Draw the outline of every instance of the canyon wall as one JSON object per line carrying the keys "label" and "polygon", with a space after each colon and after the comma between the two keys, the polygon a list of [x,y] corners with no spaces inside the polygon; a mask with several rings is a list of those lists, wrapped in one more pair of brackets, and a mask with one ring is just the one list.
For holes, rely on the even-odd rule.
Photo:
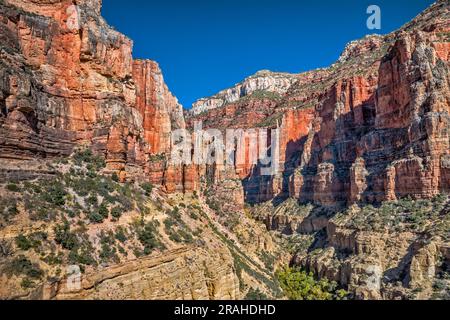
{"label": "canyon wall", "polygon": [[156,184],[176,184],[167,189],[184,190],[182,177],[170,181],[170,172],[179,168],[168,168],[165,163],[165,155],[169,153],[171,144],[170,134],[173,129],[185,128],[182,107],[168,89],[157,64],[152,61],[132,60],[132,41],[109,27],[100,15],[101,1],[11,1],[0,2],[1,27],[0,32],[1,45],[0,122],[0,159],[25,161],[45,158],[66,157],[81,145],[91,146],[94,151],[105,158],[110,171],[118,173],[121,179],[147,179]]}
{"label": "canyon wall", "polygon": [[401,30],[386,36],[369,36],[348,45],[337,63],[330,67],[296,75],[262,71],[229,89],[195,103],[185,122],[182,107],[168,89],[157,64],[152,61],[132,60],[132,41],[109,27],[100,15],[101,1],[23,1],[10,0],[1,2],[1,22],[0,145],[0,156],[3,162],[14,160],[23,161],[69,156],[79,145],[87,145],[106,159],[109,171],[118,173],[121,180],[146,180],[163,187],[167,192],[189,192],[199,189],[201,179],[208,171],[220,176],[222,164],[210,169],[194,165],[172,166],[168,161],[171,150],[171,133],[174,129],[193,128],[195,121],[203,121],[204,128],[267,128],[280,130],[280,172],[273,176],[261,176],[259,165],[249,160],[248,152],[249,139],[244,140],[244,147],[236,151],[236,157],[246,159],[244,164],[235,166],[236,175],[243,181],[247,202],[259,202],[278,197],[294,196],[302,200],[328,205],[358,201],[380,202],[409,195],[417,198],[430,197],[449,189],[449,78],[448,6],[444,0],[438,2]]}
{"label": "canyon wall", "polygon": [[[188,126],[197,121],[203,121],[205,127],[226,128],[267,128],[280,130],[280,173],[271,177],[259,175],[259,167],[249,164],[244,168],[244,185],[247,201],[251,203],[263,202],[274,198],[291,196],[303,201],[329,206],[359,202],[378,202],[410,196],[414,198],[430,198],[440,193],[449,191],[450,123],[449,58],[449,7],[447,1],[439,1],[398,31],[386,36],[372,36],[350,43],[345,49],[338,62],[330,67],[296,75],[296,81],[289,84],[282,95],[246,95],[239,100],[198,115],[190,115],[187,120]],[[193,106],[203,103],[204,98]]]}

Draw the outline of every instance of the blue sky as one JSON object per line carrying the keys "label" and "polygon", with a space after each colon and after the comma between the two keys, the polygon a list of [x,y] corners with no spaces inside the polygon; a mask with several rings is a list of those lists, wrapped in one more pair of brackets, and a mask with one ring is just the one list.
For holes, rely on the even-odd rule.
{"label": "blue sky", "polygon": [[185,108],[189,108],[196,99],[212,95],[239,82],[248,76],[262,69],[296,73],[330,65],[337,60],[346,43],[375,32],[366,28],[366,8],[373,3],[381,7],[382,13],[382,29],[376,33],[385,34],[397,29],[410,20],[434,2],[433,0],[343,0],[339,1],[325,0],[315,1],[287,0],[127,0],[103,0],[103,15],[110,25],[134,40],[134,57],[156,60],[160,65],[169,88],[178,98]]}

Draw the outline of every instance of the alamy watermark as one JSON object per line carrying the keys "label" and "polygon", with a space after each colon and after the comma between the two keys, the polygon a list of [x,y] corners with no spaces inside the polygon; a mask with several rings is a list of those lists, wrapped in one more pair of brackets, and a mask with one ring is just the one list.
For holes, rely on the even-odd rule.
{"label": "alamy watermark", "polygon": [[227,129],[224,135],[219,129],[211,129],[203,130],[202,122],[195,122],[193,133],[185,129],[173,130],[171,139],[172,143],[172,151],[170,159],[170,165],[219,165],[236,166],[254,165],[259,167],[261,175],[271,176],[275,175],[279,172],[280,154],[280,129]]}
{"label": "alamy watermark", "polygon": [[381,30],[381,9],[379,6],[375,5],[370,5],[367,9],[367,14],[371,15],[370,16],[367,20],[367,28],[370,30]]}
{"label": "alamy watermark", "polygon": [[74,5],[70,5],[66,10],[67,18],[66,24],[69,30],[75,31],[80,29],[80,14],[78,6]]}

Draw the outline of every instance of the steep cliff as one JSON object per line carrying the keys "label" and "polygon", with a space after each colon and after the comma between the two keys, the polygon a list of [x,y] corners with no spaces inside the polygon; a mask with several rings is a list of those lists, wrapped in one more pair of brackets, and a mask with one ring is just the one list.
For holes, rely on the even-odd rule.
{"label": "steep cliff", "polygon": [[[337,63],[328,68],[284,77],[296,80],[282,85],[261,86],[261,91],[245,91],[239,96],[232,95],[240,86],[226,90],[209,99],[203,99],[193,105],[193,111],[187,119],[188,126],[193,126],[194,121],[201,121],[206,128],[279,128],[281,133],[280,144],[280,174],[273,177],[259,176],[257,168],[249,162],[242,175],[247,201],[252,203],[266,201],[278,196],[285,197],[291,196],[323,205],[349,204],[356,201],[369,202],[378,202],[410,196],[417,198],[430,198],[440,193],[449,191],[449,130],[450,126],[449,91],[449,10],[447,1],[439,1],[399,31],[385,36],[372,36],[350,43],[345,49]],[[211,102],[218,99],[221,103],[215,104]],[[248,79],[258,79],[258,74]]]}
{"label": "steep cliff", "polygon": [[290,76],[296,80],[280,92],[269,88],[225,100],[236,88],[224,91],[213,97],[200,100],[186,119],[188,127],[201,120],[205,128],[215,128],[224,131],[229,128],[257,128],[280,129],[280,172],[272,176],[261,176],[259,165],[248,161],[248,148],[236,149],[236,157],[247,161],[233,168],[243,182],[246,203],[253,204],[252,213],[255,218],[265,223],[268,230],[274,232],[295,256],[290,263],[312,272],[319,277],[337,281],[356,299],[448,299],[448,251],[450,228],[448,203],[450,143],[449,38],[449,1],[439,1],[398,31],[385,36],[368,36],[347,45],[338,61],[330,67]]}
{"label": "steep cliff", "polygon": [[[185,128],[182,107],[168,89],[157,64],[152,61],[132,61],[132,42],[124,36],[110,28],[99,14],[101,1],[62,1],[2,1],[0,9],[3,18],[1,22],[1,65],[0,72],[2,76],[0,102],[1,107],[0,128],[0,159],[26,160],[69,156],[77,145],[88,145],[107,160],[108,170],[117,172],[122,179],[149,179],[158,184],[163,184],[166,167],[159,168],[152,162],[153,156],[170,153],[170,134],[173,128]],[[182,178],[175,182],[182,185]]]}

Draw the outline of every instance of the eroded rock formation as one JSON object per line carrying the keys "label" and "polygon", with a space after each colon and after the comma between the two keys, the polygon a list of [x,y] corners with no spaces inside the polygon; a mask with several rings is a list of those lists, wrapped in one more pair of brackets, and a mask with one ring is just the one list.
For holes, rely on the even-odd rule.
{"label": "eroded rock formation", "polygon": [[[190,115],[187,122],[190,127],[195,121],[203,121],[205,127],[226,128],[280,128],[280,174],[270,178],[258,175],[258,170],[249,164],[243,171],[249,174],[244,182],[248,202],[262,202],[278,196],[294,196],[302,200],[330,206],[358,201],[367,202],[378,202],[410,196],[417,198],[430,198],[440,193],[449,191],[448,175],[450,112],[449,106],[448,5],[447,1],[439,1],[421,15],[398,31],[386,36],[370,36],[351,43],[347,46],[338,62],[329,68],[295,75],[295,80],[285,91],[273,96],[268,88],[265,95],[243,94],[240,100],[226,103],[200,115],[196,112]],[[202,106],[209,99],[198,102]]]}

